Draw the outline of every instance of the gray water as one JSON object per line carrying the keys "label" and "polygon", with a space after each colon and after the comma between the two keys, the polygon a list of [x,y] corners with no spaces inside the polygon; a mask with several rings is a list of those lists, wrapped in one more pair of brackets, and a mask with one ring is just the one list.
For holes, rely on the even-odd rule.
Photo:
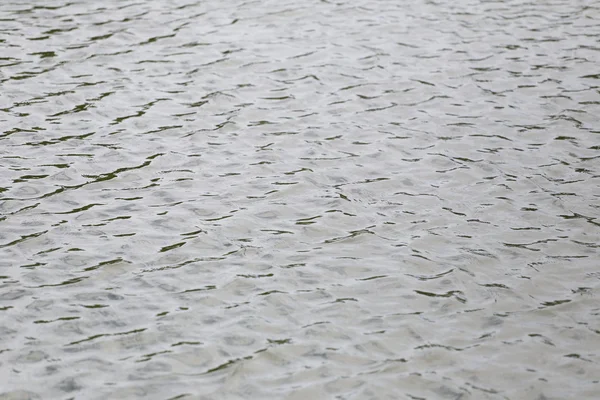
{"label": "gray water", "polygon": [[24,0],[0,3],[0,399],[600,399],[600,3],[593,1],[360,1]]}

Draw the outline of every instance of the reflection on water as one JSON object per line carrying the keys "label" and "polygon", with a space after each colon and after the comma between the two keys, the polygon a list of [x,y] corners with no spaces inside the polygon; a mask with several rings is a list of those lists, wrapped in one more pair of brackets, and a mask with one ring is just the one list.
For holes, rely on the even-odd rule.
{"label": "reflection on water", "polygon": [[600,392],[599,248],[600,244],[600,6],[588,1],[527,2],[523,1],[241,1],[153,0],[147,1],[11,0],[0,3],[0,387],[1,399],[55,398],[258,399],[594,399]]}

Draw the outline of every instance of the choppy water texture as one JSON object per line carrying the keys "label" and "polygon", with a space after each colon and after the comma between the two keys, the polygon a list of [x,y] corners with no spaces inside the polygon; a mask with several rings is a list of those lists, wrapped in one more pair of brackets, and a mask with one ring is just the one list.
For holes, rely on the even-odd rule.
{"label": "choppy water texture", "polygon": [[591,1],[216,1],[172,0],[132,1],[22,1],[0,3],[0,399],[177,399],[594,399],[600,397],[600,3]]}

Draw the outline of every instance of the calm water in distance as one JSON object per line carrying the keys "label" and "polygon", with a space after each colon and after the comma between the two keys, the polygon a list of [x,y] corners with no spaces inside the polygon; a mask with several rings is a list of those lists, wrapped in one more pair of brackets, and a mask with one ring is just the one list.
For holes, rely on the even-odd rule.
{"label": "calm water in distance", "polygon": [[0,399],[268,399],[546,400],[600,399],[600,3],[592,0],[521,1],[292,0],[3,0],[0,4]]}

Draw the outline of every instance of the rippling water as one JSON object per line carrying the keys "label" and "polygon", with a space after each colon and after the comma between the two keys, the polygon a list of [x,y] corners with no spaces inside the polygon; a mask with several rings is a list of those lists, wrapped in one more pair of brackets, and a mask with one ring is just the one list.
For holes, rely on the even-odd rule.
{"label": "rippling water", "polygon": [[106,0],[102,2],[25,0],[0,3],[0,394],[0,399],[125,399],[592,399],[600,397],[600,301],[600,4],[593,1],[284,1]]}

